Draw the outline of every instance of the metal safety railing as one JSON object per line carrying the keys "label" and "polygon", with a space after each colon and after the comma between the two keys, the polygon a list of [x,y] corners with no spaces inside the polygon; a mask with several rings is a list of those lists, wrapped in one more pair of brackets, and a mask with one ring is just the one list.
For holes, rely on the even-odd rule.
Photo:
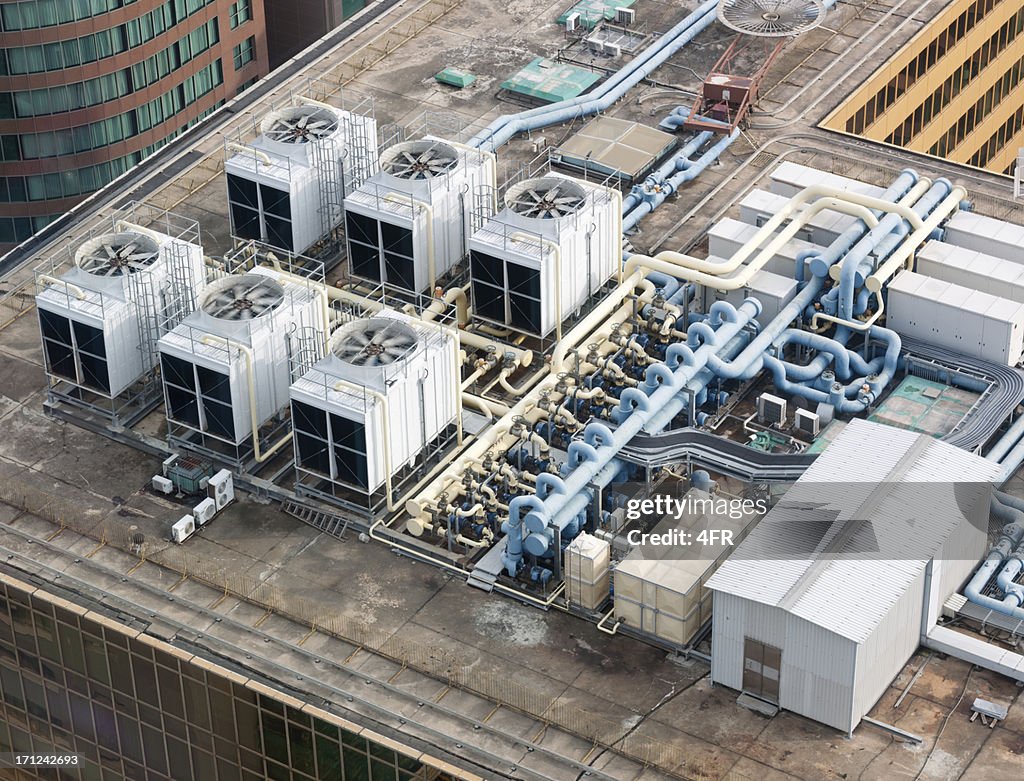
{"label": "metal safety railing", "polygon": [[207,561],[187,547],[173,546],[162,539],[154,545],[128,523],[109,518],[98,525],[86,520],[81,507],[14,477],[0,484],[0,503],[53,523],[56,528],[47,538],[52,541],[67,529],[98,543],[89,557],[107,545],[136,557],[139,562],[128,570],[133,572],[146,561],[178,575],[172,586],[190,580],[265,610],[257,624],[274,614],[308,627],[307,636],[322,632],[355,647],[378,655],[447,684],[531,716],[546,725],[563,730],[594,744],[584,763],[606,749],[686,781],[751,781],[746,775],[726,771],[719,762],[694,757],[685,747],[645,734],[644,729],[625,726],[623,721],[590,711],[573,702],[562,700],[559,693],[529,687],[502,673],[484,671],[455,654],[427,644],[413,642],[349,616],[328,613],[328,605],[292,594],[252,575],[227,571],[218,563]]}

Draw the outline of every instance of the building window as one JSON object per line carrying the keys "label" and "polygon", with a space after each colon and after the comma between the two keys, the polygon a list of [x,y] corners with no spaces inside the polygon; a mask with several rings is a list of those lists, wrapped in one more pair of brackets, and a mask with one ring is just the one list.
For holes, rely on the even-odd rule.
{"label": "building window", "polygon": [[242,43],[233,47],[234,70],[238,71],[247,64],[255,59],[255,36],[250,36]]}
{"label": "building window", "polygon": [[251,0],[238,0],[230,5],[230,28],[235,29],[240,25],[252,19]]}

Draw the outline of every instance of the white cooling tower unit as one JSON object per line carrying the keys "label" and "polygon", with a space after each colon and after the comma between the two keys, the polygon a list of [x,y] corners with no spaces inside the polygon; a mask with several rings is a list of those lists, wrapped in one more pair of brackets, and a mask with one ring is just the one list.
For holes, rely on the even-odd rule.
{"label": "white cooling tower unit", "polygon": [[155,366],[156,343],[172,312],[194,300],[195,292],[203,283],[205,270],[202,247],[152,231],[124,230],[87,239],[75,252],[73,267],[58,279],[46,275],[39,277],[41,288],[36,297],[47,373],[54,377],[113,398],[120,395]]}
{"label": "white cooling tower unit", "polygon": [[621,260],[621,198],[607,189],[553,173],[512,186],[505,194],[505,208],[470,237],[470,268],[475,316],[524,332],[544,336],[580,306],[614,274]]}
{"label": "white cooling tower unit", "polygon": [[237,446],[253,435],[253,422],[259,427],[287,406],[292,362],[309,343],[323,345],[324,331],[323,291],[313,284],[301,284],[278,277],[273,271],[258,267],[250,273],[225,277],[210,284],[200,299],[200,308],[159,341],[166,408],[169,422]]}
{"label": "white cooling tower unit", "polygon": [[373,492],[403,467],[411,463],[426,445],[436,439],[455,419],[459,380],[456,371],[456,344],[452,336],[444,330],[387,310],[369,318],[352,321],[337,331],[332,339],[332,353],[291,386],[292,416],[296,468],[300,472],[366,492]]}
{"label": "white cooling tower unit", "polygon": [[255,239],[294,253],[301,253],[319,240],[340,222],[345,195],[357,186],[377,168],[377,125],[374,119],[322,104],[302,103],[270,113],[261,123],[261,135],[244,150],[232,155],[225,163],[232,234],[242,239]]}
{"label": "white cooling tower unit", "polygon": [[496,187],[496,167],[493,155],[428,137],[421,140],[399,143],[387,149],[381,156],[380,169],[345,200],[346,228],[351,275],[386,283],[419,292],[426,289],[467,254],[471,211],[478,206],[476,192],[484,186],[492,193]]}

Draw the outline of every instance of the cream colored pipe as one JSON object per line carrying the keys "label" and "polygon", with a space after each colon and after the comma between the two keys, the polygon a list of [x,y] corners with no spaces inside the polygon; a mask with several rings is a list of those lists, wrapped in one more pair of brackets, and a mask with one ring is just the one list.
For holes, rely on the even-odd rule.
{"label": "cream colored pipe", "polygon": [[338,108],[324,102],[305,96],[300,95],[293,98],[297,101],[301,103],[326,109],[332,112],[336,113],[340,110]]}
{"label": "cream colored pipe", "polygon": [[230,141],[226,141],[225,146],[229,149],[245,155],[251,155],[257,160],[269,166],[273,165],[273,161],[268,155],[261,151],[245,145]]}
{"label": "cream colored pipe", "polygon": [[[932,181],[926,177],[922,177],[911,189],[904,197],[899,200],[900,204],[911,206],[931,188]],[[842,266],[842,261],[832,265],[829,269],[829,275],[835,281],[841,280]]]}
{"label": "cream colored pipe", "polygon": [[162,235],[151,229],[126,220],[117,220],[114,224],[116,231],[120,232],[124,231],[131,232],[136,232],[145,235],[159,243],[165,241],[167,237]]}
{"label": "cream colored pipe", "polygon": [[[789,234],[789,239],[824,207],[817,206],[822,198],[831,202],[830,209],[856,215],[872,228],[877,224],[878,220],[870,210],[896,213],[903,217],[915,228],[921,225],[921,218],[907,206],[856,193],[847,192],[837,188],[824,185],[813,185],[796,194],[778,213],[774,215],[725,263],[717,263],[678,253],[659,253],[659,256],[685,267],[714,274],[726,274],[736,270],[787,220],[796,225]],[[811,201],[815,202],[804,209],[799,208]],[[849,207],[860,207],[855,210]],[[870,216],[864,216],[866,211]]]}
{"label": "cream colored pipe", "polygon": [[[864,220],[868,224],[878,224],[873,214],[864,207],[854,204],[850,204],[830,198],[821,198],[812,204],[778,234],[746,265],[735,276],[725,277],[700,271],[688,266],[678,264],[688,256],[667,252],[660,253],[654,258],[635,254],[626,261],[626,273],[641,267],[663,272],[689,282],[695,282],[716,290],[736,290],[745,287],[753,276],[795,235],[798,230],[818,212],[828,209],[845,212]],[[722,264],[711,263],[711,267],[718,267],[721,273],[730,273],[736,266],[730,261]],[[739,257],[744,252],[742,247],[732,258]]]}
{"label": "cream colored pipe", "polygon": [[881,317],[884,311],[884,299],[879,296],[879,305],[877,310],[871,317],[864,321],[856,320],[847,320],[821,312],[816,312],[811,319],[811,327],[813,331],[820,332],[826,330],[828,326],[823,324],[822,321],[838,324],[859,331],[866,331]]}
{"label": "cream colored pipe", "polygon": [[466,325],[469,320],[469,311],[467,294],[468,286],[451,288],[439,299],[433,302],[424,310],[421,316],[424,320],[432,320],[444,311],[444,304],[456,304],[457,310],[457,322],[460,327]]}
{"label": "cream colored pipe", "polygon": [[469,153],[473,153],[482,155],[489,160],[489,165],[487,166],[488,178],[487,184],[491,187],[491,202],[492,214],[498,211],[497,196],[497,158],[494,152],[475,148],[459,142],[449,140],[445,140],[445,143]]}
{"label": "cream colored pipe", "polygon": [[912,262],[914,254],[918,248],[928,237],[947,217],[958,209],[960,202],[966,198],[967,192],[963,187],[957,185],[919,227],[904,240],[885,263],[866,279],[865,284],[868,290],[875,293],[881,291],[885,284],[908,260]]}
{"label": "cream colored pipe", "polygon": [[554,256],[555,272],[555,298],[556,308],[555,312],[556,326],[556,338],[561,341],[562,335],[562,291],[561,268],[561,252],[559,244],[546,238],[523,233],[514,233],[509,237],[513,242],[526,243],[540,243],[542,247],[546,247]]}
{"label": "cream colored pipe", "polygon": [[[461,394],[463,403],[478,410],[483,415],[492,421],[497,417],[494,410],[491,405],[495,403],[475,395],[466,393]],[[505,412],[509,409],[505,406]]]}
{"label": "cream colored pipe", "polygon": [[287,434],[263,453],[259,439],[255,385],[253,366],[254,358],[250,348],[236,341],[222,337],[210,335],[205,335],[200,341],[204,344],[211,346],[217,342],[222,342],[230,348],[238,349],[245,356],[248,391],[250,407],[250,420],[252,433],[254,458],[257,463],[263,463],[286,445],[292,441],[292,433]]}
{"label": "cream colored pipe", "polygon": [[66,292],[72,294],[77,300],[84,300],[87,296],[81,287],[49,275],[41,274],[35,278],[45,286],[50,286],[55,285],[64,287]]}
{"label": "cream colored pipe", "polygon": [[[483,432],[435,479],[418,494],[406,502],[406,512],[412,516],[420,516],[421,523],[427,518],[429,505],[454,482],[458,481],[470,463],[480,463],[489,450],[507,437],[514,417],[522,416],[535,423],[543,412],[537,408],[535,400],[529,397],[523,397],[494,426]],[[538,393],[544,389],[553,390],[559,373],[569,350],[584,340],[590,338],[595,328],[601,326],[601,331],[607,332],[611,326],[610,317],[633,290],[633,286],[645,282],[642,271],[636,271],[627,278],[627,285],[618,288],[565,336],[553,355],[551,374],[538,388]],[[653,298],[655,287],[649,283],[640,300]],[[594,340],[601,342],[604,349],[614,350],[614,345],[609,345],[606,338],[599,337]],[[630,313],[629,304],[622,306],[621,316],[626,319]],[[515,440],[507,443],[510,448]]]}
{"label": "cream colored pipe", "polygon": [[425,211],[427,218],[426,223],[427,229],[428,259],[428,273],[430,290],[433,291],[436,284],[436,271],[433,226],[433,210],[431,205],[424,201],[418,200],[407,195],[391,192],[383,196],[383,200],[403,206],[412,204]]}

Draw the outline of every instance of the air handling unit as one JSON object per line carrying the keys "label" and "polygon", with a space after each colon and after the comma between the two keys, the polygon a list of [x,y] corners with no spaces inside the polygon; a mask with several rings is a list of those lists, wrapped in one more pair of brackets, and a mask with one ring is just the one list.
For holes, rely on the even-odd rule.
{"label": "air handling unit", "polygon": [[[199,309],[159,340],[159,347],[170,442],[242,467],[251,456],[260,463],[289,442],[287,435],[268,445],[261,443],[283,424],[288,404],[288,390],[295,368],[305,355],[323,356],[327,307],[323,287],[313,282],[295,282],[261,266],[248,273],[226,276],[210,284],[200,298]],[[265,425],[272,431],[261,437],[260,432]]]}
{"label": "air handling unit", "polygon": [[618,192],[565,176],[552,173],[513,185],[505,192],[505,208],[473,234],[470,240],[470,267],[474,314],[480,318],[530,335],[547,336],[580,307],[616,272],[621,261],[621,197]]}
{"label": "air handling unit", "polygon": [[494,155],[429,137],[418,140],[399,143],[385,150],[380,159],[380,170],[345,199],[346,229],[351,275],[361,278],[386,283],[417,292],[430,291],[447,272],[464,258],[468,250],[471,214],[482,207],[490,217],[496,184],[496,165]]}
{"label": "air handling unit", "polygon": [[157,339],[195,307],[196,291],[203,285],[205,266],[196,223],[170,228],[174,236],[115,219],[111,231],[83,237],[64,258],[50,258],[36,269],[37,303],[46,371],[50,379],[50,401],[61,401],[101,413],[117,423],[126,424],[159,400],[159,387],[154,378]]}
{"label": "air handling unit", "polygon": [[450,330],[386,310],[372,317],[352,320],[333,333],[330,353],[290,387],[298,490],[373,514],[397,504],[406,480],[420,473],[414,470],[442,450],[455,431],[459,386],[455,340]]}
{"label": "air handling unit", "polygon": [[377,168],[377,128],[373,117],[303,98],[296,98],[293,104],[272,112],[261,121],[258,137],[250,143],[228,142],[225,166],[232,235],[244,239],[254,239],[294,253],[301,253],[329,234],[341,221],[344,197]]}

